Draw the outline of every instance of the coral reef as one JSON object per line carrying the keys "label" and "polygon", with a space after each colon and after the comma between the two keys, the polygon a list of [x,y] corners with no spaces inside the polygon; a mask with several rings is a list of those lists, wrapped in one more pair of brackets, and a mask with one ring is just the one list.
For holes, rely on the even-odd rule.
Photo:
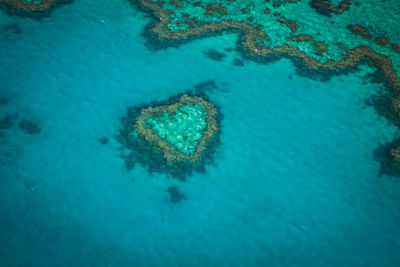
{"label": "coral reef", "polygon": [[330,16],[331,16],[331,13],[340,14],[349,9],[350,5],[350,0],[344,0],[342,1],[336,6],[331,3],[331,0],[311,0],[310,5],[314,8],[315,8],[317,12],[323,15]]}
{"label": "coral reef", "polygon": [[202,153],[206,148],[207,143],[218,129],[216,118],[216,110],[213,105],[201,98],[183,95],[176,104],[165,106],[148,107],[142,110],[136,122],[135,127],[137,132],[149,142],[155,143],[163,153],[164,157],[167,161],[189,161],[194,162],[200,160]]}
{"label": "coral reef", "polygon": [[315,48],[315,54],[320,55],[321,55],[326,52],[328,51],[328,46],[322,42],[313,42],[313,45],[312,43],[314,50]]}
{"label": "coral reef", "polygon": [[[257,2],[252,2],[247,5],[245,0],[239,8],[229,1],[218,1],[218,8],[214,7],[213,10],[227,10],[227,15],[221,16],[221,12],[214,16],[200,16],[190,9],[195,8],[203,9],[202,3],[190,5],[185,3],[179,9],[173,8],[166,2],[159,1],[155,2],[148,0],[137,0],[142,9],[151,12],[157,19],[157,23],[151,24],[148,28],[159,40],[177,42],[188,41],[192,38],[212,34],[216,34],[223,31],[237,31],[242,33],[238,43],[251,57],[267,57],[275,55],[287,56],[300,59],[306,67],[312,70],[320,69],[333,70],[342,70],[354,66],[360,62],[368,62],[373,65],[377,66],[387,80],[389,85],[395,88],[400,88],[400,82],[397,73],[400,69],[399,58],[393,57],[393,51],[397,51],[397,47],[393,42],[390,49],[386,49],[385,53],[379,52],[362,42],[353,40],[349,45],[339,42],[327,42],[319,37],[304,33],[292,35],[294,31],[298,32],[301,25],[297,22],[278,12],[273,12],[274,8],[269,2],[261,4],[264,6],[257,8],[264,14],[265,10],[278,16],[277,23],[289,28],[290,32],[285,36],[285,30],[277,35],[255,19],[254,21],[247,19],[256,11],[252,11]],[[346,28],[350,35],[355,33],[369,39],[373,37],[366,28],[357,24],[349,24]],[[347,1],[343,1],[339,4],[340,10],[345,10]],[[265,24],[274,22],[266,14]],[[312,42],[310,47],[299,44]],[[343,42],[350,40],[348,36],[344,36]],[[182,22],[180,27],[175,26],[177,22]],[[377,39],[381,43],[386,41],[383,39]],[[317,27],[313,24],[306,26]],[[394,65],[392,59],[396,60]],[[209,57],[211,53],[206,53]],[[371,43],[376,44],[373,40]]]}
{"label": "coral reef", "polygon": [[400,147],[395,148],[391,149],[391,155],[393,156],[393,160],[396,162],[400,162]]}
{"label": "coral reef", "polygon": [[374,42],[375,41],[378,44],[384,46],[390,42],[390,39],[386,37],[382,36],[375,38]]}
{"label": "coral reef", "polygon": [[284,17],[281,17],[277,20],[281,23],[285,25],[293,32],[295,32],[296,31],[298,26],[295,21],[290,20]]}
{"label": "coral reef", "polygon": [[223,7],[220,3],[216,3],[214,4],[210,4],[205,7],[206,12],[204,13],[207,15],[213,16],[216,15],[224,16],[227,15],[227,11],[225,7]]}
{"label": "coral reef", "polygon": [[0,2],[10,5],[12,8],[29,12],[41,12],[49,9],[51,6],[56,0],[0,0]]}
{"label": "coral reef", "polygon": [[51,10],[59,6],[65,4],[70,3],[74,0],[0,0],[0,7],[4,9],[7,13],[36,18],[40,18],[49,15]]}
{"label": "coral reef", "polygon": [[301,35],[291,36],[286,38],[287,41],[306,42],[310,42],[314,40],[313,36],[304,34],[299,34]]}
{"label": "coral reef", "polygon": [[368,39],[372,39],[372,35],[369,33],[368,29],[360,25],[356,24],[354,25],[348,25],[347,28],[352,32]]}
{"label": "coral reef", "polygon": [[268,2],[272,2],[272,6],[276,8],[286,4],[289,3],[296,3],[302,0],[265,0]]}
{"label": "coral reef", "polygon": [[393,141],[379,145],[373,152],[374,159],[380,163],[379,176],[387,175],[392,176],[400,176],[400,139],[395,139]]}
{"label": "coral reef", "polygon": [[[183,2],[178,8],[168,0],[161,1],[143,0],[134,1],[141,10],[148,12],[153,15],[156,21],[148,25],[147,30],[149,39],[158,40],[164,47],[170,44],[177,45],[203,36],[216,35],[222,32],[239,32],[238,48],[246,58],[260,61],[282,57],[290,57],[300,69],[308,70],[310,77],[315,73],[327,72],[332,74],[351,70],[360,63],[374,66],[383,78],[388,88],[395,91],[389,105],[396,114],[400,114],[400,81],[400,39],[396,30],[400,27],[400,21],[397,17],[400,12],[395,0],[390,0],[371,6],[360,2],[347,0],[339,1],[324,0],[298,1],[271,0],[263,1],[240,1],[229,0],[198,2]],[[376,16],[377,12],[388,17],[392,17],[389,27]],[[218,54],[207,51],[206,56]],[[242,65],[238,60],[233,64]],[[352,13],[364,15],[356,17]],[[282,8],[286,3],[288,8]],[[219,61],[224,57],[220,56]]]}
{"label": "coral reef", "polygon": [[211,156],[215,146],[218,142],[220,129],[218,122],[221,118],[217,110],[211,103],[207,101],[205,96],[191,96],[187,94],[176,97],[174,97],[165,102],[158,102],[141,107],[128,109],[128,116],[123,118],[124,127],[116,139],[131,152],[127,155],[122,155],[125,159],[125,163],[128,169],[135,167],[135,162],[139,162],[151,172],[153,171],[170,174],[176,178],[183,179],[194,171],[204,171],[204,165],[212,160]]}
{"label": "coral reef", "polygon": [[392,43],[391,46],[394,51],[400,54],[400,45],[398,44]]}

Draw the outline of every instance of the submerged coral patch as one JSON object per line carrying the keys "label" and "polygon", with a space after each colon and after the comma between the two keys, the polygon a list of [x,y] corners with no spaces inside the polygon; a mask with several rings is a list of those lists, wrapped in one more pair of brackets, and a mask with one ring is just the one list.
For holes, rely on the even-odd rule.
{"label": "submerged coral patch", "polygon": [[72,0],[0,0],[0,7],[4,8],[7,13],[14,14],[31,17],[38,18],[49,15],[50,11],[54,8],[63,4],[72,2]]}
{"label": "submerged coral patch", "polygon": [[117,139],[126,148],[130,150],[129,156],[123,156],[130,166],[134,166],[133,161],[138,161],[152,171],[165,172],[169,173],[177,177],[183,178],[194,170],[202,170],[204,165],[207,161],[211,146],[216,142],[219,131],[219,127],[217,109],[204,97],[181,95],[178,99],[174,98],[164,103],[157,103],[139,108],[128,109],[128,116],[124,118],[124,127]]}
{"label": "submerged coral patch", "polygon": [[142,110],[139,117],[136,122],[135,127],[139,135],[142,135],[147,141],[155,143],[164,154],[164,158],[168,161],[181,161],[185,160],[193,162],[201,159],[201,154],[206,148],[206,143],[214,134],[218,129],[216,119],[216,110],[213,105],[201,98],[184,95],[180,99],[178,103],[166,106],[150,107]]}
{"label": "submerged coral patch", "polygon": [[30,12],[38,12],[46,10],[50,8],[57,0],[0,0],[0,2],[7,4],[11,6],[15,9],[22,10]]}
{"label": "submerged coral patch", "polygon": [[31,135],[39,134],[41,132],[41,128],[36,123],[26,120],[21,120],[18,125],[21,130],[23,130],[24,133]]}
{"label": "submerged coral patch", "polygon": [[17,23],[14,23],[10,24],[5,24],[3,27],[4,30],[9,32],[13,32],[15,34],[20,34],[22,33],[22,29],[21,28]]}
{"label": "submerged coral patch", "polygon": [[379,172],[379,176],[387,175],[390,176],[400,176],[400,148],[399,150],[400,144],[400,139],[396,139],[392,141],[382,144],[380,144],[374,149],[373,154],[374,159],[379,162],[380,166]]}
{"label": "submerged coral patch", "polygon": [[170,197],[169,202],[176,204],[181,202],[185,199],[185,195],[181,192],[178,186],[171,186],[168,188],[168,192]]}
{"label": "submerged coral patch", "polygon": [[202,53],[211,59],[216,61],[220,61],[224,59],[226,56],[226,54],[219,52],[213,49],[207,49],[206,51],[202,51],[204,52]]}
{"label": "submerged coral patch", "polygon": [[316,9],[317,12],[323,15],[329,16],[333,13],[338,14],[344,13],[342,12],[349,10],[350,4],[351,4],[349,0],[345,0],[341,1],[338,5],[334,5],[331,0],[311,0],[309,5]]}

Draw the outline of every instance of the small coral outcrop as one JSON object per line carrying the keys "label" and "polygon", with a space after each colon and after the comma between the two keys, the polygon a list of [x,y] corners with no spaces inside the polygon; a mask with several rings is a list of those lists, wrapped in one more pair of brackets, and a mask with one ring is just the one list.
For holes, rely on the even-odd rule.
{"label": "small coral outcrop", "polygon": [[178,97],[174,97],[164,102],[156,102],[151,104],[133,108],[128,108],[128,115],[122,119],[124,127],[116,139],[121,143],[123,151],[128,151],[128,154],[120,155],[126,160],[125,164],[128,169],[132,169],[136,163],[139,163],[151,172],[166,173],[180,179],[184,179],[195,171],[204,171],[204,165],[212,160],[212,155],[216,144],[218,144],[220,130],[219,123],[221,117],[214,105],[209,102],[206,97],[193,96],[185,94]]}
{"label": "small coral outcrop", "polygon": [[172,105],[151,107],[142,110],[136,122],[135,127],[137,131],[144,139],[157,145],[158,149],[162,151],[167,161],[187,161],[194,162],[201,159],[202,152],[206,149],[208,140],[212,138],[214,134],[218,129],[216,118],[216,110],[213,105],[206,101],[202,98],[183,95],[178,102]]}

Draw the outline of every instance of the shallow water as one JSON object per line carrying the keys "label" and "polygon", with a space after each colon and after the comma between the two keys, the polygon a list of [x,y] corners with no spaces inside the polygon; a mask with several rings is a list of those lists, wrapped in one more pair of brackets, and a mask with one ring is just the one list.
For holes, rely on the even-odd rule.
{"label": "shallow water", "polygon": [[[224,48],[235,48],[237,35],[230,34],[193,41],[180,47],[157,51],[149,51],[141,34],[150,18],[139,12],[126,1],[95,1],[83,0],[56,10],[51,17],[39,21],[0,14],[1,24],[18,23],[22,30],[21,35],[0,29],[0,72],[2,104],[0,110],[1,117],[10,116],[13,125],[0,131],[0,255],[3,266],[320,266],[400,266],[400,181],[399,177],[379,176],[379,163],[373,159],[373,151],[381,143],[392,141],[398,130],[364,103],[384,85],[369,82],[365,77],[372,69],[363,65],[354,73],[334,77],[325,82],[298,76],[291,60],[283,59],[266,65],[244,60],[244,66],[234,66],[233,61],[241,55],[236,51],[226,52]],[[206,166],[206,173],[197,173],[183,182],[158,173],[151,175],[139,164],[128,172],[120,155],[120,145],[113,137],[118,134],[127,107],[164,99],[194,88],[198,83],[214,80],[217,87],[206,92],[211,102],[219,106],[224,117],[221,127],[221,141],[214,156],[214,164]],[[177,185],[185,197],[178,203],[171,202],[168,189]],[[18,125],[25,120],[37,125],[41,130],[31,134]],[[202,52],[213,49],[228,55],[216,62]],[[104,145],[98,141],[107,136],[110,141]]]}

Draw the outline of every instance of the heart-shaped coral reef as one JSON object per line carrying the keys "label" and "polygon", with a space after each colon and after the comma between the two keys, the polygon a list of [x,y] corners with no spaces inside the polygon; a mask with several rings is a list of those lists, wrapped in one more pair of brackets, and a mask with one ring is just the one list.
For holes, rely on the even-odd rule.
{"label": "heart-shaped coral reef", "polygon": [[148,141],[154,143],[164,153],[164,158],[168,161],[187,161],[194,162],[200,160],[202,152],[206,149],[207,141],[211,139],[218,128],[216,120],[216,110],[214,106],[202,98],[185,95],[183,95],[176,104],[152,107],[151,106],[142,110],[135,124],[136,131]]}
{"label": "heart-shaped coral reef", "polygon": [[125,166],[130,171],[138,162],[151,173],[155,172],[170,174],[174,177],[182,180],[196,172],[205,172],[204,166],[213,161],[213,156],[216,148],[219,143],[220,131],[219,126],[223,116],[214,105],[209,102],[206,96],[181,95],[172,97],[165,101],[127,108],[127,116],[122,118],[123,127],[116,137],[122,146],[121,155],[125,160]]}

